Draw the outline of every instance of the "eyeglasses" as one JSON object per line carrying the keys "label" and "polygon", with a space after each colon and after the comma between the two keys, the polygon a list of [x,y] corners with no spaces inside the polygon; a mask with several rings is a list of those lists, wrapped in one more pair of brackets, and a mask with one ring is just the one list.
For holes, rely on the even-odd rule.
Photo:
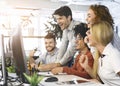
{"label": "eyeglasses", "polygon": [[82,40],[83,38],[80,34],[76,36],[76,40]]}

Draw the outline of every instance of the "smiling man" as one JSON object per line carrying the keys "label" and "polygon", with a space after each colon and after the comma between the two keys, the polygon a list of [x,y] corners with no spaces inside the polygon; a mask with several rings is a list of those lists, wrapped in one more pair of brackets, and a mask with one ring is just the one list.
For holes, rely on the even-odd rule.
{"label": "smiling man", "polygon": [[[39,56],[40,57],[36,60],[33,59],[33,56],[35,51],[32,51],[30,54],[30,61],[31,67],[35,67],[40,71],[47,71],[51,68],[48,67],[50,66],[46,64],[54,63],[56,61],[58,52],[58,48],[56,46],[56,42],[55,35],[52,33],[48,33],[44,38],[45,44],[46,52]],[[43,63],[40,65],[38,64]]]}
{"label": "smiling man", "polygon": [[74,48],[75,44],[74,29],[76,25],[77,25],[81,22],[75,21],[74,21],[72,17],[72,13],[71,9],[67,6],[63,6],[61,7],[56,10],[55,11],[53,14],[54,18],[55,16],[56,21],[60,27],[61,29],[62,31],[63,29],[62,42],[58,53],[57,58],[58,59],[57,62],[58,63],[57,66],[61,66],[66,64],[71,58],[68,57],[74,56],[75,52],[75,46]]}
{"label": "smiling man", "polygon": [[[76,25],[80,24],[80,22],[73,20],[72,16],[72,12],[70,8],[67,6],[63,6],[59,8],[54,11],[53,15],[57,23],[60,27],[63,32],[62,36],[62,40],[61,45],[58,52],[57,56],[57,60],[53,63],[48,64],[44,66],[44,69],[47,69],[43,71],[54,69],[53,68],[65,65],[70,61],[72,56],[74,56],[75,52],[76,52],[75,47],[75,42],[74,29]],[[40,69],[41,71],[41,66],[37,69]]]}
{"label": "smiling man", "polygon": [[57,58],[58,48],[56,46],[56,42],[55,35],[52,33],[48,33],[44,38],[45,45],[46,51],[41,57],[40,55],[40,59],[39,57],[36,62],[39,63],[41,60],[43,64],[47,64],[55,62]]}

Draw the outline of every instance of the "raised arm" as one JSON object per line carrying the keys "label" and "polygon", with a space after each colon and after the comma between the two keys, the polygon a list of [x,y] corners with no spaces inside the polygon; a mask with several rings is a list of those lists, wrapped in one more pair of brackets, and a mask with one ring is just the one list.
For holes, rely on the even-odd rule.
{"label": "raised arm", "polygon": [[30,50],[29,57],[29,63],[31,64],[35,63],[35,60],[33,58],[35,51],[33,49],[31,52]]}
{"label": "raised arm", "polygon": [[80,64],[86,71],[91,77],[96,79],[96,75],[95,72],[96,72],[94,68],[95,68],[93,64],[93,68],[88,65],[88,57],[86,55],[82,55],[81,58],[80,60],[79,58],[79,62]]}

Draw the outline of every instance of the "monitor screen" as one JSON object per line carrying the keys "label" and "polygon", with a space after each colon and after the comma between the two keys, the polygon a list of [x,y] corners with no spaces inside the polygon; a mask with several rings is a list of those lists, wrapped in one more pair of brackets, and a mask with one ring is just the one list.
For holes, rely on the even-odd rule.
{"label": "monitor screen", "polygon": [[1,59],[0,57],[1,61],[1,74],[2,76],[1,77],[0,86],[7,86],[7,74],[5,62],[5,56],[4,43],[4,37],[1,33],[0,35],[0,55]]}
{"label": "monitor screen", "polygon": [[19,76],[23,83],[25,83],[27,81],[24,76],[23,73],[25,73],[29,74],[29,72],[27,68],[27,62],[25,53],[23,43],[23,39],[21,33],[21,27],[19,30],[18,28],[12,36],[11,39],[12,52],[13,54],[13,59],[15,63],[16,72],[18,76]]}

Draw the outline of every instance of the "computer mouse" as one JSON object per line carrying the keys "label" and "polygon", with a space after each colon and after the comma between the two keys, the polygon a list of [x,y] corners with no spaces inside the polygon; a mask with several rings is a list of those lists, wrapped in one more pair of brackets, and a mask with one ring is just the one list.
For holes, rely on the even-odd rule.
{"label": "computer mouse", "polygon": [[56,77],[50,77],[46,79],[45,82],[53,82],[58,81],[58,78]]}

